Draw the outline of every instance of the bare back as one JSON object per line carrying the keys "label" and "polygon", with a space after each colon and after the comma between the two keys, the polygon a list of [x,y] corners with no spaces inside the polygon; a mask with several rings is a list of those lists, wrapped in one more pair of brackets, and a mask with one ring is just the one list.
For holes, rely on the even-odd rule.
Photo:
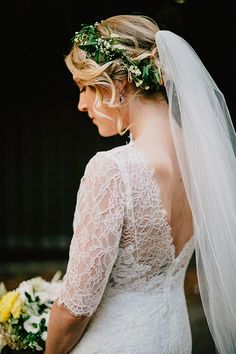
{"label": "bare back", "polygon": [[[158,153],[142,149],[142,146],[137,147],[143,154],[149,162],[150,167],[154,168],[156,181],[160,187],[162,206],[167,212],[167,220],[171,227],[171,232],[175,249],[176,257],[180,253],[186,243],[190,240],[193,235],[193,230],[192,213],[189,204],[184,186],[177,159],[174,148],[163,153]],[[155,158],[150,157],[155,155]]]}
{"label": "bare back", "polygon": [[169,109],[166,101],[160,101],[157,106],[155,102],[153,107],[149,101],[142,112],[143,106],[139,106],[140,110],[140,121],[136,115],[135,126],[135,134],[132,133],[132,139],[135,135],[134,145],[143,155],[144,159],[152,170],[154,170],[154,177],[157,183],[160,187],[161,200],[163,208],[166,210],[168,223],[171,227],[171,234],[175,248],[175,255],[177,256],[183,248],[185,244],[193,235],[192,213],[187,198],[177,158],[173,139],[169,122]]}

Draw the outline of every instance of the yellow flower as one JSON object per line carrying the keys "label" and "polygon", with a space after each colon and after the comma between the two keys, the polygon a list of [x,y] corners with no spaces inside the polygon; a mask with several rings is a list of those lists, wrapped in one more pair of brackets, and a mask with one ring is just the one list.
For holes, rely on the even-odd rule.
{"label": "yellow flower", "polygon": [[23,306],[23,302],[19,296],[18,297],[15,302],[12,308],[11,312],[14,318],[17,319],[20,317],[22,308]]}
{"label": "yellow flower", "polygon": [[14,318],[19,318],[23,304],[19,296],[20,294],[16,291],[10,291],[5,294],[2,297],[0,301],[0,323],[5,322],[10,318],[11,314],[12,314]]}

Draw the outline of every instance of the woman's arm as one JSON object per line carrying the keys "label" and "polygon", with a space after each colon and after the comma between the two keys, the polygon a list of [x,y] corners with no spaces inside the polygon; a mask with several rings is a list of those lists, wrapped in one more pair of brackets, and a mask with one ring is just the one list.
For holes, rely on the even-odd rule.
{"label": "woman's arm", "polygon": [[113,266],[118,254],[120,239],[122,232],[125,204],[125,192],[123,180],[118,166],[110,159],[106,158],[106,154],[98,153],[90,161],[87,166],[79,188],[73,223],[73,235],[70,246],[69,259],[65,276],[57,300],[54,304],[50,314],[48,329],[48,335],[45,354],[63,354],[67,353],[79,342],[88,323],[93,314],[96,310],[101,300],[107,284]]}
{"label": "woman's arm", "polygon": [[89,322],[90,318],[91,317],[83,316],[76,317],[69,313],[63,306],[59,306],[56,301],[55,301],[51,309],[49,322],[48,327],[48,335],[46,345],[46,349],[44,354],[67,354],[75,345],[79,341],[82,336],[85,329]]}

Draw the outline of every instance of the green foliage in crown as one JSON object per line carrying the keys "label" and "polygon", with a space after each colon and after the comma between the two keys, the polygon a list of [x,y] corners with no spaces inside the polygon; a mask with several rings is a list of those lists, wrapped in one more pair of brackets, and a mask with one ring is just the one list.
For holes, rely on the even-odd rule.
{"label": "green foliage in crown", "polygon": [[108,37],[101,36],[97,28],[98,22],[93,25],[82,24],[80,31],[76,32],[72,40],[73,43],[86,53],[86,57],[94,60],[96,63],[101,65],[107,63],[116,59],[120,59],[124,70],[127,70],[128,81],[134,83],[137,88],[148,90],[157,91],[162,84],[163,86],[163,81],[160,69],[154,66],[153,59],[147,58],[140,60],[133,60],[129,58],[121,44],[121,42],[118,36],[110,32],[107,27]]}

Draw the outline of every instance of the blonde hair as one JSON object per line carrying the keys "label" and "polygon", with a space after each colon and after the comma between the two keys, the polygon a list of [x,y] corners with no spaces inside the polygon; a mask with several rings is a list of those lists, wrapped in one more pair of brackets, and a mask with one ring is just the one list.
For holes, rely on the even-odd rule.
{"label": "blonde hair", "polygon": [[[92,58],[86,58],[86,53],[74,44],[70,52],[65,58],[66,65],[73,75],[74,79],[79,81],[83,85],[87,85],[95,89],[95,93],[94,110],[100,115],[106,118],[112,119],[99,112],[99,109],[104,103],[111,107],[117,108],[118,119],[117,122],[117,130],[120,135],[124,135],[130,126],[122,131],[122,121],[119,109],[121,103],[117,104],[116,99],[116,84],[117,80],[122,80],[127,79],[127,73],[121,64],[121,59],[117,58],[104,64],[97,64]],[[155,33],[160,29],[154,20],[146,16],[140,15],[117,15],[107,19],[96,25],[97,30],[100,32],[101,36],[107,37],[107,29],[109,29],[110,34],[118,37],[121,44],[127,55],[130,59],[139,61],[146,58],[150,58],[156,67],[160,67],[155,38]],[[141,88],[138,88],[133,85],[134,93],[147,97],[151,97],[161,92],[149,92]],[[110,97],[109,102],[105,101],[105,93],[109,93]]]}

